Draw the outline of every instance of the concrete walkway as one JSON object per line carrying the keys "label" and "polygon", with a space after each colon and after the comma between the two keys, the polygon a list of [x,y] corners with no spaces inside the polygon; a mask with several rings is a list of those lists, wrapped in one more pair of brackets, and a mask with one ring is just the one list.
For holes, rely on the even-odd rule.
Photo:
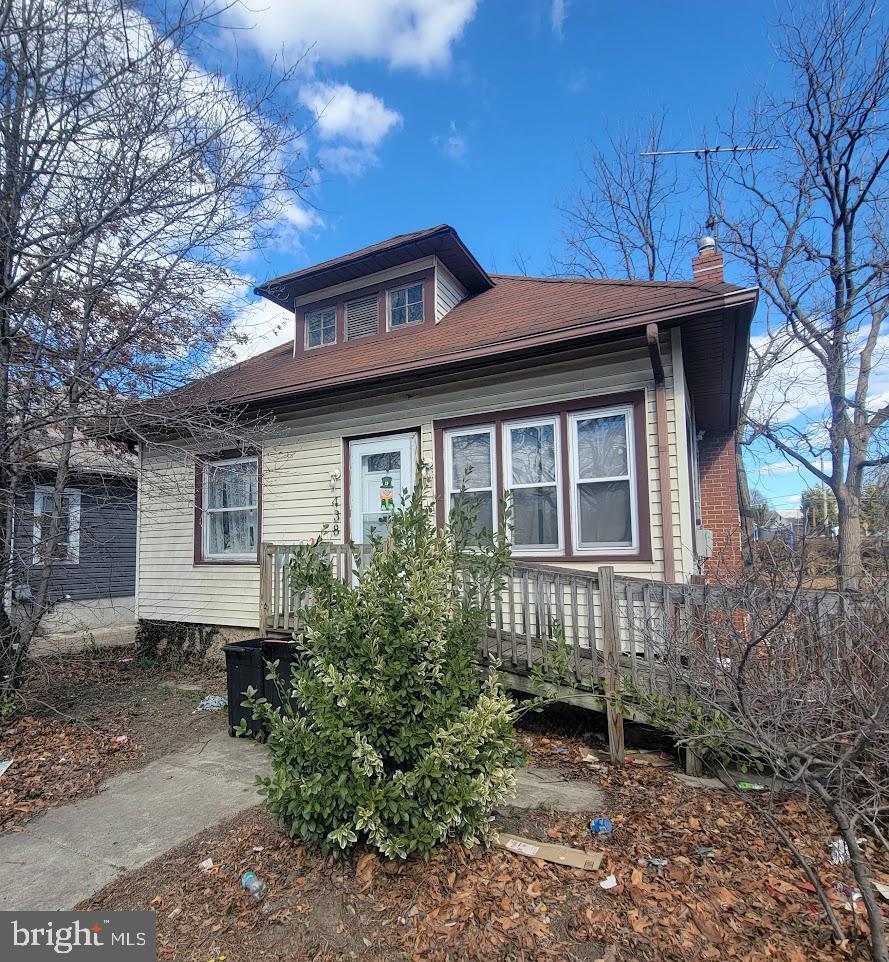
{"label": "concrete walkway", "polygon": [[122,873],[133,870],[183,842],[199,832],[258,803],[254,776],[269,773],[266,751],[249,741],[231,738],[224,731],[185,750],[157,759],[141,770],[120,774],[107,781],[98,795],[50,810],[27,825],[23,832],[0,836],[0,910],[68,910]]}
{"label": "concrete walkway", "polygon": [[599,786],[588,781],[569,779],[556,770],[531,766],[516,771],[516,789],[514,797],[500,804],[497,810],[506,813],[515,810],[530,810],[541,809],[568,812],[597,811],[604,802],[604,793]]}

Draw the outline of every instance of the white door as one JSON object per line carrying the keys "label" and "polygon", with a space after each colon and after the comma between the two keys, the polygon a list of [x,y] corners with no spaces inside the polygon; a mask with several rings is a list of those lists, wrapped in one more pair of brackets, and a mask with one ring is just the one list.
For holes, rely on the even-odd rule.
{"label": "white door", "polygon": [[350,538],[356,543],[369,543],[372,530],[385,537],[391,512],[402,503],[404,490],[413,491],[416,460],[416,436],[412,434],[401,434],[378,438],[350,442]]}

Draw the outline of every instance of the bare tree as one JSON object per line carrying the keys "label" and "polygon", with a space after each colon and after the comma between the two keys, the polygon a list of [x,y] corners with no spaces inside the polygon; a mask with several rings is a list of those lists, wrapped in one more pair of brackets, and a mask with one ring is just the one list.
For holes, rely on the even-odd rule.
{"label": "bare tree", "polygon": [[[885,584],[869,584],[855,596],[800,591],[802,564],[796,574],[780,575],[774,565],[771,584],[759,578],[731,588],[694,588],[696,595],[680,623],[651,639],[662,649],[665,664],[685,695],[674,699],[653,695],[650,710],[699,754],[714,771],[733,785],[727,765],[740,758],[760,764],[777,778],[777,789],[789,788],[806,796],[817,810],[829,812],[836,828],[837,842],[825,838],[823,858],[848,866],[866,912],[874,961],[887,961],[886,925],[873,883],[874,857],[889,854],[887,831],[889,787],[889,612]],[[829,919],[839,939],[846,936],[825,895],[818,872],[789,839],[785,838],[798,861],[819,889]],[[756,810],[766,817],[769,809],[761,798]]]}
{"label": "bare tree", "polygon": [[217,28],[220,9],[183,2],[135,11],[112,0],[80,0],[72,4],[23,0],[0,5],[0,365],[0,584],[9,584],[18,495],[35,447],[50,441],[55,469],[52,512],[44,519],[45,558],[29,609],[15,621],[0,598],[0,700],[16,691],[30,641],[49,603],[48,589],[62,523],[64,492],[74,448],[85,431],[105,433],[137,410],[170,438],[224,437],[230,446],[250,434],[232,416],[193,399],[189,409],[146,405],[217,361],[231,321],[230,303],[245,283],[238,270],[242,255],[256,247],[303,184],[297,149],[300,134],[287,114],[285,86],[293,71],[283,70],[251,84],[198,67],[208,27]]}
{"label": "bare tree", "polygon": [[564,238],[565,254],[554,259],[562,274],[595,277],[619,277],[647,280],[671,280],[681,274],[684,267],[682,256],[688,239],[683,236],[681,201],[683,192],[673,163],[660,157],[642,157],[641,152],[662,149],[665,113],[652,116],[643,129],[610,136],[606,149],[597,149],[581,167],[581,188],[561,209],[565,223]]}
{"label": "bare tree", "polygon": [[720,189],[726,206],[721,217],[722,241],[749,269],[786,336],[780,352],[773,353],[764,375],[786,382],[794,365],[817,371],[826,406],[820,411],[810,396],[803,410],[789,410],[783,401],[770,410],[747,411],[749,428],[832,489],[839,515],[839,581],[842,587],[857,587],[861,577],[861,499],[865,470],[887,459],[872,452],[874,441],[889,420],[889,405],[874,396],[872,377],[883,358],[889,265],[884,209],[887,198],[889,150],[889,39],[883,17],[868,0],[848,4],[826,0],[817,13],[800,6],[796,18],[783,24],[778,56],[789,69],[792,85],[790,94],[760,96],[747,121],[732,123],[731,142],[769,142],[779,148],[764,154],[735,154],[722,170]]}

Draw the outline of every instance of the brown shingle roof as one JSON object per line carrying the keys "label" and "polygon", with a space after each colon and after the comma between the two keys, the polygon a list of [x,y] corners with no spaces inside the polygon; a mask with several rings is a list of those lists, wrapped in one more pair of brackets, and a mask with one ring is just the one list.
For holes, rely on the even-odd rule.
{"label": "brown shingle roof", "polygon": [[317,392],[410,371],[441,369],[475,359],[557,344],[578,337],[591,337],[614,330],[643,324],[650,320],[675,321],[682,317],[723,308],[726,297],[741,290],[725,283],[702,285],[689,282],[640,282],[634,281],[533,278],[493,275],[494,287],[460,301],[437,325],[430,322],[371,339],[350,341],[327,350],[293,356],[292,344],[282,345],[187,387],[185,393],[198,392],[202,401],[244,403]]}

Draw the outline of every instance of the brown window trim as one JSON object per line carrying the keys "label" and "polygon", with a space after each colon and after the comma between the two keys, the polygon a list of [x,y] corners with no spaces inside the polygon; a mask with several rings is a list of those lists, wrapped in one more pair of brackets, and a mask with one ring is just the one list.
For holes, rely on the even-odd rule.
{"label": "brown window trim", "polygon": [[[301,305],[295,309],[295,355],[310,353],[313,355],[342,348],[346,344],[375,342],[382,338],[396,337],[434,322],[435,292],[435,268],[429,268],[395,278],[389,281],[346,292],[342,294]],[[424,286],[424,320],[388,330],[388,291],[411,285],[422,282]],[[378,298],[379,333],[351,340],[346,340],[345,323],[345,306],[347,302],[369,296],[376,293]],[[334,305],[337,313],[336,330],[337,341],[331,344],[310,348],[304,346],[306,314]]]}
{"label": "brown window trim", "polygon": [[[562,457],[562,495],[565,551],[560,555],[523,555],[517,560],[542,563],[563,562],[594,563],[617,562],[650,562],[652,558],[650,504],[648,484],[648,450],[646,430],[645,391],[634,391],[569,400],[553,404],[531,406],[434,421],[434,449],[437,468],[435,472],[436,516],[439,526],[445,523],[444,434],[450,429],[476,426],[493,425],[496,451],[497,493],[501,499],[504,492],[502,428],[505,421],[546,416],[558,416]],[[575,552],[573,545],[574,534],[568,461],[568,414],[582,410],[608,407],[620,404],[632,404],[635,459],[636,493],[638,517],[639,547],[636,552],[604,553]]]}
{"label": "brown window trim", "polygon": [[[259,565],[260,561],[262,523],[262,451],[227,450],[213,453],[213,455],[196,458],[195,467],[194,547],[193,562],[194,566],[250,566]],[[219,461],[254,457],[257,461],[257,533],[256,560],[218,559],[203,559],[203,472],[206,465]]]}

